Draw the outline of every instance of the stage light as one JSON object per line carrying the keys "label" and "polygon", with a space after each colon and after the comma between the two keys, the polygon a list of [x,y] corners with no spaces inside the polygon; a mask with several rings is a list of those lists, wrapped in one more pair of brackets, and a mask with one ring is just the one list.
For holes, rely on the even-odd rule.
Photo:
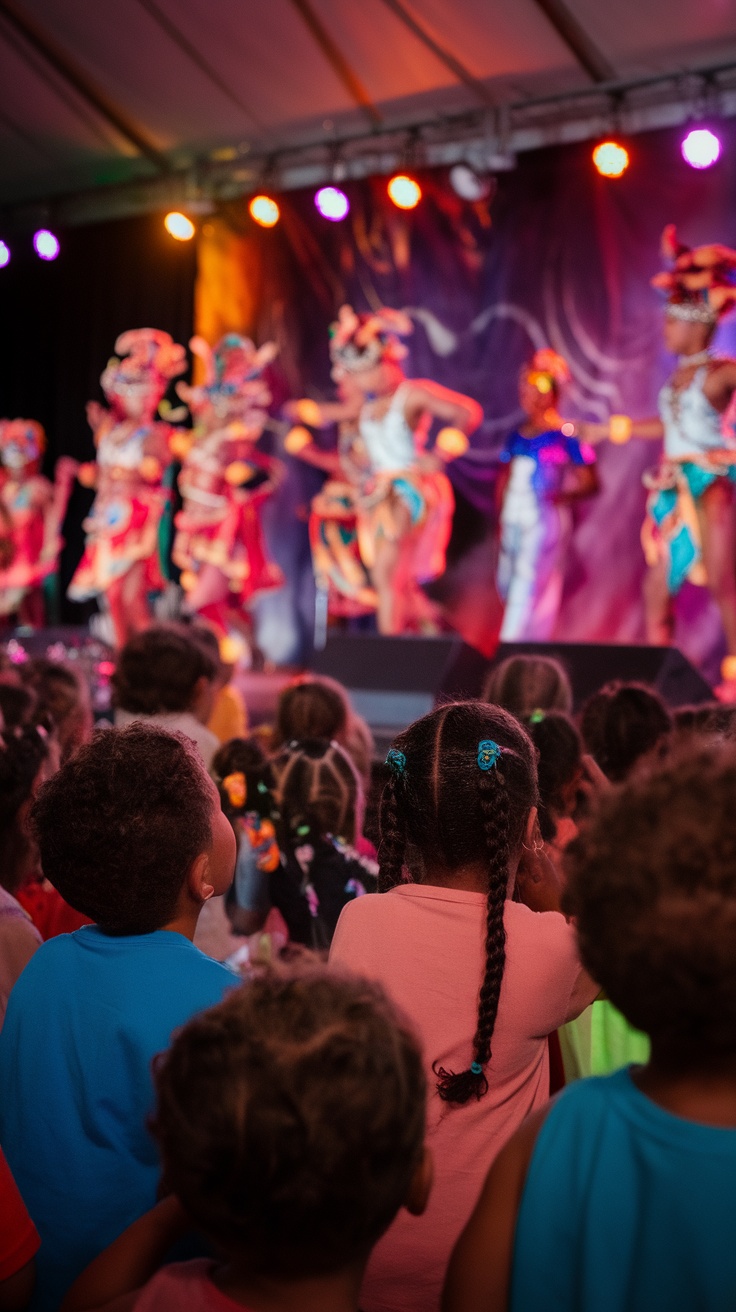
{"label": "stage light", "polygon": [[4,241],[0,240],[0,268],[6,267],[10,261],[11,255],[10,249]]}
{"label": "stage light", "polygon": [[615,178],[622,176],[629,164],[629,155],[627,150],[620,144],[610,139],[597,145],[593,152],[593,161],[598,172],[604,177]]}
{"label": "stage light", "polygon": [[692,128],[687,134],[681,143],[681,152],[684,159],[690,166],[696,169],[707,169],[717,162],[721,153],[721,143],[719,139],[709,128]]}
{"label": "stage light", "polygon": [[274,227],[280,219],[280,210],[277,202],[268,196],[260,194],[252,198],[249,205],[249,212],[254,221],[261,226],[268,228]]}
{"label": "stage light", "polygon": [[324,218],[337,222],[346,217],[350,207],[348,198],[343,191],[334,186],[327,186],[319,189],[315,196],[315,205]]}
{"label": "stage light", "polygon": [[393,203],[400,209],[409,210],[415,208],[421,199],[422,193],[420,186],[415,180],[403,174],[399,174],[392,177],[388,185],[388,194]]}
{"label": "stage light", "polygon": [[195,234],[195,227],[191,220],[183,213],[176,211],[171,211],[165,216],[164,225],[168,233],[177,241],[187,241],[192,239]]}
{"label": "stage light", "polygon": [[491,195],[492,183],[490,176],[479,174],[470,166],[459,162],[450,169],[449,176],[452,188],[459,197],[470,202],[478,202],[487,198]]}
{"label": "stage light", "polygon": [[60,245],[58,240],[54,234],[46,229],[40,229],[34,234],[33,241],[33,245],[37,255],[42,259],[48,261],[52,261],[56,259],[60,251]]}

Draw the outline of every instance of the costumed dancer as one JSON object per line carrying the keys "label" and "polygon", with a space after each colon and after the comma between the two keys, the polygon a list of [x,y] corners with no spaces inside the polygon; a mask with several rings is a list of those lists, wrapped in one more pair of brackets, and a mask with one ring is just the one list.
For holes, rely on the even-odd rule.
{"label": "costumed dancer", "polygon": [[137,329],[123,333],[114,344],[117,355],[111,359],[100,379],[110,409],[91,401],[86,413],[94,434],[96,461],[81,466],[77,477],[83,485],[97,488],[92,510],[84,526],[87,533],[85,551],[68,590],[69,599],[77,601],[103,597],[108,606],[117,646],[150,623],[149,593],[165,588],[158,550],[159,526],[170,495],[163,485],[163,475],[171,460],[172,425],[155,418],[170,381],[188,367],[184,347],[174,342],[168,333],[153,329]]}
{"label": "costumed dancer", "polygon": [[645,585],[645,607],[649,642],[666,645],[672,642],[674,630],[674,600],[686,578],[708,587],[720,611],[728,651],[722,666],[721,696],[736,700],[736,438],[734,431],[736,380],[736,360],[715,356],[709,347],[718,322],[736,304],[736,251],[717,244],[691,249],[679,243],[672,224],[663,233],[662,252],[670,267],[651,281],[668,296],[663,330],[665,345],[677,358],[676,368],[659,393],[659,419],[635,421],[624,415],[612,415],[609,424],[585,426],[619,444],[635,437],[664,441],[663,457],[657,470],[644,477],[649,494],[642,540],[649,570]]}
{"label": "costumed dancer", "polygon": [[527,419],[508,439],[499,457],[504,467],[498,488],[501,532],[497,582],[505,607],[500,633],[501,641],[548,641],[553,635],[561,603],[566,556],[572,530],[571,501],[594,494],[598,489],[594,452],[588,444],[581,444],[574,435],[574,424],[563,422],[557,409],[562,388],[571,376],[565,360],[553,350],[537,350],[531,362],[522,369],[519,382],[519,400]]}
{"label": "costumed dancer", "polygon": [[[328,476],[318,494],[312,498],[309,519],[309,539],[318,598],[326,602],[326,615],[317,618],[355,618],[376,612],[378,599],[361,556],[358,535],[359,498],[370,477],[370,467],[365,447],[360,435],[357,419],[339,424],[337,450],[326,450],[316,445],[308,427],[296,427],[286,437],[285,448],[288,453],[325,472]],[[361,404],[362,396],[347,374],[338,385],[339,400],[348,404],[351,398]]]}
{"label": "costumed dancer", "polygon": [[283,476],[280,462],[255,449],[266,422],[271,396],[261,371],[275,357],[277,348],[269,342],[257,350],[250,340],[231,332],[212,349],[201,337],[192,338],[190,348],[205,364],[205,381],[199,386],[178,385],[177,392],[191,409],[195,425],[178,482],[184,505],[175,520],[176,530],[172,558],[182,572],[181,583],[186,595],[184,611],[207,618],[223,638],[231,623],[237,628],[244,624],[243,608],[262,592],[283,586],[283,574],[269,558],[261,525],[261,507]]}
{"label": "costumed dancer", "polygon": [[[357,315],[351,307],[343,306],[331,331],[330,351],[335,382],[350,378],[352,397],[342,403],[318,404],[310,400],[295,403],[289,411],[304,424],[317,428],[333,422],[356,423],[368,459],[369,474],[357,501],[357,526],[360,554],[377,595],[377,620],[380,633],[398,634],[427,624],[431,608],[419,586],[443,573],[454,508],[454,494],[441,464],[465,453],[468,435],[479,425],[483,414],[476,402],[427,380],[406,379],[400,361],[408,354],[400,339],[414,329],[408,315],[386,308],[372,314]],[[433,418],[447,425],[438,435],[431,455],[424,451]]]}
{"label": "costumed dancer", "polygon": [[68,456],[57,460],[54,484],[41,474],[41,462],[46,443],[43,427],[31,419],[0,420],[0,530],[3,546],[0,556],[0,617],[18,613],[22,623],[39,628],[46,621],[42,585],[45,579],[57,571],[59,555],[62,548],[61,529],[78,464]]}

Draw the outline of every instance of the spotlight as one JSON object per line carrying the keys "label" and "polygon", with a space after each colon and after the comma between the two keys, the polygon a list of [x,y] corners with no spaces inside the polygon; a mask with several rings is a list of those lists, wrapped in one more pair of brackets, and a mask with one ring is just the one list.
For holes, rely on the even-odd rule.
{"label": "spotlight", "polygon": [[489,176],[479,175],[473,168],[466,164],[458,163],[451,168],[449,174],[450,182],[455,193],[461,198],[470,202],[478,202],[487,198],[491,195],[492,182]]}
{"label": "spotlight", "polygon": [[393,203],[400,209],[409,210],[414,209],[418,204],[422,196],[421,188],[415,180],[403,174],[399,174],[392,177],[388,185],[388,194]]}
{"label": "spotlight", "polygon": [[0,268],[4,268],[10,262],[11,254],[10,248],[8,246],[4,241],[0,240]]}
{"label": "spotlight", "polygon": [[692,129],[687,134],[681,143],[681,153],[687,164],[696,169],[707,169],[717,162],[721,153],[721,141],[710,129],[701,127]]}
{"label": "spotlight", "polygon": [[603,177],[616,178],[621,177],[629,165],[629,155],[627,150],[620,144],[610,139],[597,145],[593,152],[593,161],[596,168]]}
{"label": "spotlight", "polygon": [[46,229],[40,229],[34,234],[33,241],[33,245],[37,255],[42,259],[46,261],[52,261],[56,259],[60,251],[60,245],[58,240],[52,232]]}
{"label": "spotlight", "polygon": [[261,226],[268,228],[274,227],[278,223],[280,216],[280,210],[277,202],[268,196],[260,194],[252,198],[249,205],[249,212],[254,221]]}
{"label": "spotlight", "polygon": [[182,241],[187,241],[192,239],[195,233],[195,227],[191,220],[183,213],[176,211],[171,211],[165,216],[164,225],[167,231],[175,240]]}
{"label": "spotlight", "polygon": [[336,222],[345,218],[349,211],[349,200],[343,191],[334,186],[326,186],[317,191],[315,198],[315,205],[324,218]]}

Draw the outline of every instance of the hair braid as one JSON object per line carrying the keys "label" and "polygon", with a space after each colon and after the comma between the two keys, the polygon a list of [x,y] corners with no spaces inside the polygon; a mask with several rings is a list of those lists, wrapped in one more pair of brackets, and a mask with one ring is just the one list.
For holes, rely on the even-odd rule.
{"label": "hair braid", "polygon": [[385,786],[381,801],[380,812],[380,830],[378,887],[380,892],[388,891],[403,881],[403,870],[407,839],[405,825],[400,815],[397,793],[397,782],[392,777]]}
{"label": "hair braid", "polygon": [[438,1076],[437,1091],[443,1100],[464,1105],[473,1095],[478,1099],[487,1092],[488,1083],[484,1070],[491,1058],[491,1043],[495,1025],[505,962],[505,945],[504,908],[507,890],[510,853],[509,831],[510,801],[505,779],[499,768],[479,776],[478,787],[488,865],[487,923],[485,944],[486,964],[479,995],[478,1018],[473,1044],[473,1063],[471,1069],[456,1074],[441,1067],[434,1071]]}

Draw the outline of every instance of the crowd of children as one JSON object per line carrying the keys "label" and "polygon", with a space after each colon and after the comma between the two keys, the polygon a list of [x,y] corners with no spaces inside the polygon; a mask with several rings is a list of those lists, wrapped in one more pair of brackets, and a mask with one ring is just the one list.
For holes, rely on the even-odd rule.
{"label": "crowd of children", "polygon": [[[197,625],[155,625],[122,647],[113,677],[114,723],[93,728],[88,694],[73,671],[48,659],[0,668],[0,1308],[41,1312],[236,1312],[690,1312],[735,1308],[736,1088],[736,718],[717,706],[669,710],[650,687],[609,683],[573,715],[572,689],[560,665],[521,656],[494,669],[482,700],[443,703],[400,733],[378,769],[369,730],[338,683],[304,675],[282,691],[273,724],[247,733],[247,713],[210,631]],[[377,850],[365,836],[367,809],[376,819]]]}

